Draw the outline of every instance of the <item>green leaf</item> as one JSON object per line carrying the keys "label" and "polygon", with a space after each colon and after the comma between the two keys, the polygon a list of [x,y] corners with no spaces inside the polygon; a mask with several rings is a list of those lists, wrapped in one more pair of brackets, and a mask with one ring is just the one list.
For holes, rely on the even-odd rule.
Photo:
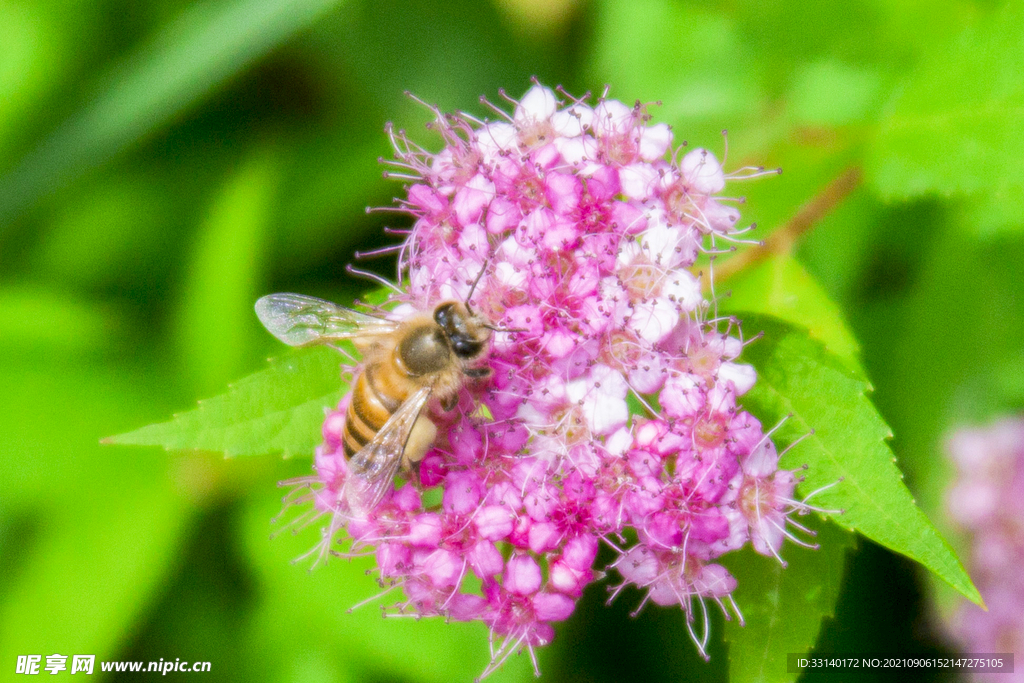
{"label": "green leaf", "polygon": [[199,408],[176,416],[171,421],[147,426],[135,431],[104,439],[107,444],[162,445],[167,449],[196,449],[222,452],[226,455],[256,455],[282,451],[286,458],[298,454],[310,455],[320,442],[324,410],[336,406],[346,390],[339,376],[340,355],[327,347],[313,347],[271,361],[271,368],[256,373],[231,385],[228,393],[200,402]]}
{"label": "green leaf", "polygon": [[[931,231],[925,258],[918,264],[909,266],[910,280],[904,293],[881,300],[855,300],[849,309],[857,311],[859,326],[877,391],[873,398],[898,435],[895,449],[922,508],[933,516],[945,509],[945,489],[948,484],[943,442],[951,430],[961,425],[986,422],[1007,411],[1018,410],[1024,403],[1014,399],[1011,388],[1013,364],[1023,362],[1021,340],[1024,336],[1024,285],[1019,264],[1024,263],[1024,239],[977,242],[962,223],[951,221],[961,217],[958,213],[945,214],[924,208],[918,211],[899,210],[898,219],[914,232]],[[920,238],[907,236],[901,250],[920,248]]]}
{"label": "green leaf", "polygon": [[768,425],[787,419],[774,434],[780,444],[807,437],[783,459],[782,466],[794,469],[804,463],[809,466],[801,492],[805,495],[821,487],[831,486],[814,497],[812,503],[826,509],[845,511],[832,517],[842,527],[859,532],[880,544],[920,562],[969,599],[981,605],[983,601],[954,552],[916,504],[905,484],[886,440],[892,434],[865,394],[871,386],[802,330],[770,317],[743,315],[747,331],[764,330],[764,338],[747,347],[744,358],[755,366],[759,375],[757,384],[744,398],[744,405]]}
{"label": "green leaf", "polygon": [[169,123],[210,92],[311,24],[341,0],[228,0],[192,5],[178,19],[107,74],[100,91],[88,99],[88,104],[47,138],[14,169],[0,185],[0,222],[5,222],[53,188],[69,182]]}
{"label": "green leaf", "polygon": [[913,80],[903,88],[889,118],[883,123],[868,161],[868,173],[875,187],[885,198],[904,198],[927,194],[984,193],[1024,184],[1024,130],[1019,123],[1024,109],[1024,81],[1019,77],[1024,69],[1024,2],[1011,1],[995,15],[983,18],[967,28],[952,45],[939,44]]}
{"label": "green leaf", "polygon": [[805,124],[831,126],[852,124],[872,116],[877,109],[877,102],[881,88],[881,74],[875,69],[854,66],[831,58],[800,66],[795,76],[789,102],[790,112],[795,120]]}
{"label": "green leaf", "polygon": [[787,653],[806,653],[815,645],[823,617],[833,616],[840,592],[847,551],[855,545],[855,537],[831,524],[810,517],[799,522],[817,531],[818,550],[811,550],[790,546],[783,548],[787,567],[772,558],[764,557],[749,549],[728,555],[723,561],[738,582],[734,595],[746,622],[743,626],[734,619],[725,624],[725,638],[729,642],[730,680],[747,683],[795,680],[799,674],[787,673]]}
{"label": "green leaf", "polygon": [[[735,125],[756,111],[760,89],[758,78],[762,66],[729,15],[704,8],[685,7],[667,0],[639,3],[622,0],[604,0],[598,3],[591,82],[615,84],[611,96],[627,101],[662,101],[657,117],[677,122],[687,121],[686,134],[706,145],[719,144],[723,125],[742,130],[743,126]],[[701,127],[693,126],[695,122],[708,124]]]}
{"label": "green leaf", "polygon": [[120,645],[133,634],[133,624],[156,594],[175,560],[175,553],[194,513],[194,507],[175,487],[165,468],[144,463],[145,473],[133,472],[145,458],[135,457],[130,465],[123,463],[123,470],[132,474],[100,482],[84,479],[88,484],[61,497],[59,509],[47,511],[38,522],[40,530],[15,574],[5,579],[4,596],[0,604],[0,623],[19,626],[5,628],[0,649],[7,655],[35,652],[93,653],[103,660],[112,657]]}
{"label": "green leaf", "polygon": [[[729,192],[742,192],[741,221],[743,225],[756,224],[757,229],[749,236],[763,240],[777,231],[793,229],[794,221],[814,228],[801,237],[805,240],[816,232],[820,224],[830,219],[834,212],[843,208],[848,200],[847,192],[856,192],[858,166],[862,147],[857,133],[842,129],[831,137],[828,144],[822,144],[793,133],[793,129],[787,127],[775,130],[763,139],[750,142],[759,149],[758,162],[768,168],[782,168],[783,174],[759,178],[751,183],[729,183]],[[715,265],[727,263],[731,257],[723,256]],[[730,132],[730,148],[734,143],[734,135]]]}
{"label": "green leaf", "polygon": [[82,51],[80,43],[81,17],[103,8],[89,3],[45,3],[2,2],[0,6],[0,23],[3,27],[3,48],[0,52],[0,111],[0,160],[8,157],[16,143],[17,137],[33,124],[42,100],[74,67]]}
{"label": "green leaf", "polygon": [[[110,459],[95,442],[104,432],[98,422],[110,426],[120,420],[142,420],[145,412],[134,409],[148,403],[146,392],[136,390],[142,383],[138,376],[122,368],[118,377],[74,356],[68,363],[66,347],[36,349],[37,357],[26,362],[6,349],[0,370],[0,411],[3,427],[0,431],[0,488],[3,492],[0,507],[27,508],[43,506],[52,501],[60,501],[83,486],[83,481],[111,474],[102,467]],[[60,414],[54,409],[55,397],[78,396],[81,409]]]}
{"label": "green leaf", "polygon": [[[0,368],[0,491],[0,557],[0,656],[7,660],[19,653],[95,653],[99,659],[110,659],[136,632],[134,625],[159,593],[195,514],[202,488],[209,488],[210,467],[188,467],[183,459],[173,463],[164,453],[101,449],[97,437],[125,420],[135,420],[163,402],[148,388],[154,384],[125,366],[107,367],[77,359],[66,363],[60,350],[34,368],[5,357]],[[60,410],[68,396],[74,397],[75,410]]]}
{"label": "green leaf", "polygon": [[199,391],[210,390],[246,370],[245,361],[252,356],[255,339],[266,339],[252,310],[252,304],[258,297],[258,280],[265,258],[264,247],[272,213],[278,176],[276,158],[272,150],[257,147],[232,175],[214,199],[204,223],[187,272],[184,296],[177,320],[177,340],[187,368],[196,379]]}
{"label": "green leaf", "polygon": [[[90,289],[142,287],[172,263],[167,255],[181,246],[182,212],[174,202],[176,184],[163,175],[133,167],[125,171],[100,175],[64,194],[52,220],[40,230],[40,242],[32,259],[35,269],[48,279],[68,285],[81,285]],[[192,204],[196,199],[190,194],[188,201]]]}
{"label": "green leaf", "polygon": [[[963,207],[962,221],[965,225],[967,234],[986,240],[994,241],[1004,236],[1017,239],[1024,231],[1024,221],[1021,216],[1024,211],[1024,185],[1012,186],[998,179],[991,191],[975,193]],[[1004,179],[1010,182],[1017,179]]]}
{"label": "green leaf", "polygon": [[109,309],[74,297],[51,286],[26,285],[0,288],[0,339],[7,352],[13,348],[30,351],[33,355],[42,355],[51,350],[57,350],[62,353],[75,352],[82,353],[107,348],[122,326]]}
{"label": "green leaf", "polygon": [[[381,134],[355,136],[347,129],[333,134],[326,140],[322,134],[300,148],[290,148],[292,173],[282,181],[279,216],[287,216],[287,221],[279,224],[275,248],[275,258],[279,268],[285,271],[306,272],[332,254],[342,253],[349,248],[365,248],[361,241],[380,239],[380,225],[364,220],[367,205],[389,205],[394,188],[382,177],[381,157],[390,156],[391,151]],[[368,142],[358,142],[364,138],[369,138]]]}
{"label": "green leaf", "polygon": [[804,234],[792,252],[800,263],[842,311],[850,311],[849,318],[854,318],[851,307],[860,302],[857,297],[863,288],[864,272],[878,255],[873,251],[872,234],[884,209],[876,195],[861,186],[830,212],[811,230]]}
{"label": "green leaf", "polygon": [[853,369],[859,366],[859,345],[849,329],[842,313],[817,282],[796,259],[787,254],[776,254],[735,275],[728,282],[732,295],[721,302],[725,311],[746,311],[765,314],[808,328],[811,337],[824,343],[827,348],[841,358]]}

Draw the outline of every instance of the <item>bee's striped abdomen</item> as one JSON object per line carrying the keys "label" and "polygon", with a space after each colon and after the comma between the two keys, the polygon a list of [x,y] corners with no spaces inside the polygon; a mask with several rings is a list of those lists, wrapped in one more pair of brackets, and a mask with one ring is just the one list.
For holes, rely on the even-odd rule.
{"label": "bee's striped abdomen", "polygon": [[403,382],[397,381],[398,368],[380,363],[371,363],[364,369],[355,382],[346,416],[343,440],[346,457],[350,458],[375,436],[401,405],[407,394]]}

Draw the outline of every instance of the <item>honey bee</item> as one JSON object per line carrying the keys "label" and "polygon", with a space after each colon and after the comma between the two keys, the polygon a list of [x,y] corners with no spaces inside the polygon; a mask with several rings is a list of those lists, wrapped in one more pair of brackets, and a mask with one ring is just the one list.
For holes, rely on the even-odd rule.
{"label": "honey bee", "polygon": [[468,379],[487,377],[491,368],[473,364],[485,355],[493,326],[472,311],[468,302],[446,301],[436,306],[432,312],[422,312],[401,323],[349,309],[315,297],[280,292],[260,298],[254,307],[261,322],[279,340],[294,347],[351,340],[363,355],[362,369],[353,382],[343,432],[343,445],[349,471],[341,496],[352,512],[363,515],[373,510],[390,489],[400,466],[409,469],[423,458],[435,440],[436,426],[422,412],[429,399],[438,398],[444,410],[454,409],[458,392]]}

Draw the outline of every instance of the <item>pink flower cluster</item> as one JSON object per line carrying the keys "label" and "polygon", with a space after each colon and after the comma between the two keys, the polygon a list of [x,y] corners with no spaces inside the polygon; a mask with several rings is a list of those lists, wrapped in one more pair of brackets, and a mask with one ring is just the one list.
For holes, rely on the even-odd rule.
{"label": "pink flower cluster", "polygon": [[[970,537],[970,557],[968,563],[973,578],[988,607],[988,612],[973,604],[964,604],[953,617],[950,627],[967,652],[990,653],[1024,652],[1024,544],[1024,418],[1004,419],[984,428],[964,429],[954,434],[947,444],[947,450],[957,468],[958,476],[947,496],[947,509],[953,519]],[[1019,680],[1002,673],[974,674],[978,680]]]}
{"label": "pink flower cluster", "polygon": [[[340,443],[345,404],[328,416],[316,462],[315,504],[332,518],[324,543],[349,543],[348,553],[375,552],[382,585],[402,588],[399,612],[485,622],[492,635],[491,672],[512,652],[547,644],[554,636],[553,623],[567,619],[585,588],[612,567],[622,580],[612,593],[633,585],[655,604],[680,606],[701,653],[707,645],[707,598],[741,618],[731,596],[737,582],[717,559],[749,542],[758,553],[776,556],[801,505],[793,499],[795,474],[778,469],[779,453],[757,419],[736,404],[757,379],[752,367],[736,362],[743,346],[735,321],[717,321],[691,267],[720,240],[736,239],[739,213],[729,200],[718,197],[728,179],[715,155],[701,148],[680,155],[667,124],[652,124],[645,107],[601,98],[593,105],[537,85],[496,122],[434,111],[444,148],[431,154],[393,131],[399,177],[411,181],[403,208],[416,219],[401,252],[400,271],[408,287],[386,307],[396,317],[471,295],[471,308],[497,327],[486,362],[493,372],[488,379],[467,381],[456,409],[427,408],[439,435],[418,469],[418,481],[403,485],[365,517],[349,514],[340,495],[347,469]],[[729,177],[752,177],[761,169],[743,169]],[[615,559],[598,567],[599,548]]]}

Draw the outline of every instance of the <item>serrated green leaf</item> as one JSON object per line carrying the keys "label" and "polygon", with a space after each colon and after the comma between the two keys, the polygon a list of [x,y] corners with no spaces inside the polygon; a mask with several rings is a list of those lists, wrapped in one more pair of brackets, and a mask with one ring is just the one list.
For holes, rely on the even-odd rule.
{"label": "serrated green leaf", "polygon": [[812,337],[824,343],[827,348],[845,361],[851,369],[859,366],[859,345],[847,325],[842,313],[816,281],[795,258],[787,254],[776,254],[737,274],[728,281],[732,295],[722,301],[723,311],[737,310],[767,314],[808,328]]}
{"label": "serrated green leaf", "polygon": [[223,452],[226,456],[264,454],[281,451],[286,458],[298,454],[311,455],[321,440],[321,429],[325,409],[334,407],[347,390],[340,377],[341,356],[334,350],[324,347],[314,347],[272,360],[270,368],[256,373],[232,385],[226,394],[202,401],[197,409],[178,415],[171,421],[147,426],[135,431],[107,438],[104,442],[114,444],[159,445],[169,449],[193,449]]}
{"label": "serrated green leaf", "polygon": [[741,626],[735,619],[725,624],[725,637],[729,644],[730,680],[745,683],[754,683],[795,680],[800,674],[787,673],[787,653],[806,653],[815,645],[823,617],[833,616],[840,592],[847,551],[855,545],[855,536],[831,524],[810,517],[799,522],[817,531],[818,550],[787,546],[782,551],[787,562],[785,567],[774,559],[759,555],[750,548],[723,558],[723,562],[739,583],[733,595],[747,623]]}
{"label": "serrated green leaf", "polygon": [[989,193],[1000,187],[1021,187],[1024,176],[1024,129],[1019,123],[1024,106],[1024,81],[1019,77],[1024,68],[1024,3],[1014,0],[993,16],[981,18],[962,32],[953,45],[937,45],[920,71],[904,89],[876,139],[868,164],[869,177],[877,190],[886,198],[904,198],[932,193]]}
{"label": "serrated green leaf", "polygon": [[807,437],[786,455],[781,465],[792,469],[807,463],[806,479],[800,489],[804,495],[824,486],[829,486],[811,501],[822,508],[846,511],[832,516],[840,526],[859,532],[886,547],[920,562],[973,602],[982,604],[982,599],[953,550],[918,507],[904,483],[892,453],[885,441],[892,434],[865,394],[871,387],[805,331],[773,318],[754,315],[740,315],[748,331],[762,330],[766,336],[745,350],[744,358],[758,369],[758,383],[743,399],[743,404],[768,425],[785,420],[773,436],[782,445]]}

